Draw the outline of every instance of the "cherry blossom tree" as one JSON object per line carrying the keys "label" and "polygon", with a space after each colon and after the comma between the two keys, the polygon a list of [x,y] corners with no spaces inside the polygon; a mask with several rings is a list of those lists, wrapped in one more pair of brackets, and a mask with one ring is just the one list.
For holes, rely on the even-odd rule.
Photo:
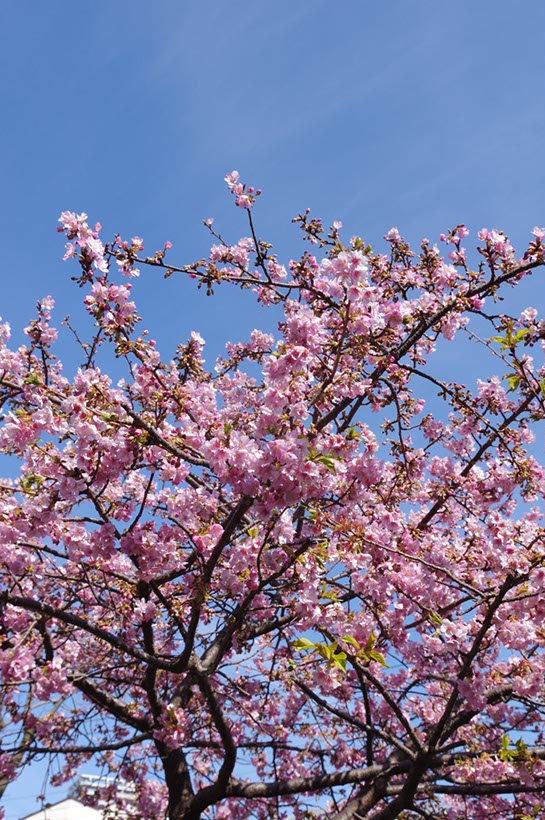
{"label": "cherry blossom tree", "polygon": [[[460,224],[433,244],[426,240],[414,251],[394,228],[377,251],[360,238],[342,239],[340,222],[327,229],[307,211],[295,219],[309,243],[301,257],[285,267],[257,232],[252,211],[260,192],[241,183],[235,171],[226,178],[250,235],[231,245],[207,222],[214,243],[208,258],[186,267],[170,264],[170,245],[147,257],[140,237],[103,242],[84,214],[63,213],[60,222],[95,331],[90,339],[74,328],[83,361],[74,376],[64,375],[56,352],[50,297],[41,299],[25,345],[12,350],[8,324],[1,326],[0,379],[3,412],[0,441],[8,476],[0,483],[1,776],[6,783],[26,761],[43,755],[60,759],[56,782],[70,781],[87,762],[135,786],[137,798],[130,816],[174,820],[296,818],[541,818],[545,776],[545,542],[542,506],[545,478],[533,432],[545,414],[544,323],[532,307],[515,316],[506,315],[502,296],[544,264],[544,229],[534,229],[527,249],[519,256],[501,231],[481,230],[473,262],[462,245],[469,232]],[[141,325],[129,283],[140,267],[148,275],[183,276],[218,299],[226,286],[248,289],[280,319],[276,335],[254,330],[248,340],[234,340],[212,370],[204,367],[203,340],[196,331],[165,361]],[[492,370],[468,386],[437,375],[434,354],[450,344],[466,360],[480,344]],[[109,349],[118,359],[106,374]]]}

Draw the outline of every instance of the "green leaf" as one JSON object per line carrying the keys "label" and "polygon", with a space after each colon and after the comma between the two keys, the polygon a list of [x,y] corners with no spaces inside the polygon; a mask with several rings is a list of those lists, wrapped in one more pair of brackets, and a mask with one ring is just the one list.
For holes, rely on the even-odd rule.
{"label": "green leaf", "polygon": [[516,332],[515,334],[512,338],[512,343],[516,344],[520,341],[529,333],[531,329],[529,328],[524,328]]}
{"label": "green leaf", "polygon": [[32,474],[25,477],[21,478],[19,483],[21,488],[24,492],[29,492],[34,489],[39,491],[42,484],[44,480],[44,476]]}
{"label": "green leaf", "polygon": [[346,643],[347,643],[353,646],[359,651],[361,647],[358,641],[353,637],[348,635],[344,635],[341,639],[342,640]]}
{"label": "green leaf", "polygon": [[335,464],[334,459],[328,456],[322,455],[317,455],[313,460],[318,463],[326,467],[326,469],[332,472],[336,472]]}
{"label": "green leaf", "polygon": [[512,762],[514,758],[516,758],[518,753],[514,750],[509,748],[510,744],[510,739],[508,735],[502,735],[501,744],[501,749],[499,753],[500,759],[504,762]]}
{"label": "green leaf", "polygon": [[489,341],[496,342],[500,344],[502,348],[502,351],[508,348],[512,349],[530,332],[531,328],[523,328],[515,333],[513,334],[511,327],[507,327],[505,336],[493,336],[489,338]]}
{"label": "green leaf", "polygon": [[334,654],[332,659],[334,666],[344,672],[346,672],[346,663],[347,657],[346,653],[337,650]]}
{"label": "green leaf", "polygon": [[324,598],[334,601],[338,601],[338,593],[335,591],[325,591],[321,593],[321,597]]}
{"label": "green leaf", "polygon": [[515,746],[517,753],[519,757],[523,758],[527,756],[527,747],[523,739],[521,737],[520,739],[516,741]]}
{"label": "green leaf", "polygon": [[328,665],[333,666],[346,673],[346,665],[347,655],[339,647],[337,641],[333,641],[333,643],[329,645],[322,643],[317,645],[317,650],[322,657],[327,661]]}
{"label": "green leaf", "polygon": [[334,644],[329,645],[325,643],[321,643],[317,645],[317,650],[322,657],[328,661],[332,662],[337,646],[336,642],[332,643]]}
{"label": "green leaf", "polygon": [[380,663],[383,667],[389,668],[382,653],[381,653],[373,648],[376,644],[376,639],[375,634],[371,633],[365,645],[361,651],[360,654],[365,661],[369,662],[374,661]]}
{"label": "green leaf", "polygon": [[319,645],[305,638],[299,638],[292,642],[292,647],[297,651],[303,651],[309,649],[317,649]]}
{"label": "green leaf", "polygon": [[520,384],[521,378],[515,374],[508,374],[507,378],[507,382],[509,386],[510,391],[516,390]]}
{"label": "green leaf", "polygon": [[388,668],[388,664],[387,664],[383,655],[379,652],[375,650],[371,650],[370,652],[366,653],[368,661],[375,661],[384,667]]}

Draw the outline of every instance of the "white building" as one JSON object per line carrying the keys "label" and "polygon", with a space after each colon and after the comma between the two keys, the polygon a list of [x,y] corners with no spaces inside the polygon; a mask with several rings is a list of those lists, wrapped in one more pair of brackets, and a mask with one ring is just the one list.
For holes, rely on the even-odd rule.
{"label": "white building", "polygon": [[[114,787],[118,806],[115,815],[119,820],[128,819],[131,805],[135,803],[136,795],[135,786],[120,779],[93,775],[82,774],[73,784],[69,792],[68,797],[41,810],[21,818],[19,820],[103,820],[103,813],[105,809],[112,806],[109,800],[97,796],[97,790]],[[98,808],[91,808],[81,803],[79,798],[86,798],[93,798]],[[126,805],[127,811],[123,810]]]}
{"label": "white building", "polygon": [[102,812],[96,809],[87,807],[74,799],[68,798],[25,817],[20,820],[102,820]]}

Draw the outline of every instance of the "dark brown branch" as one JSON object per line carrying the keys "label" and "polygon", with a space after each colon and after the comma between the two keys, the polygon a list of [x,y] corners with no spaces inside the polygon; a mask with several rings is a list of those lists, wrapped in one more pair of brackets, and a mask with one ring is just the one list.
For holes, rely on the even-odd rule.
{"label": "dark brown branch", "polygon": [[28,597],[13,595],[8,592],[1,592],[0,601],[24,610],[36,612],[48,617],[76,627],[104,642],[116,649],[127,654],[132,658],[165,670],[172,670],[172,663],[150,655],[135,648],[126,643],[122,639],[74,614],[62,609],[57,608],[40,601],[36,601]]}
{"label": "dark brown branch", "polygon": [[251,498],[243,496],[231,511],[223,525],[223,533],[214,547],[199,581],[199,585],[191,605],[191,616],[187,631],[186,644],[184,650],[179,658],[174,664],[173,671],[182,672],[186,670],[193,651],[193,647],[201,613],[201,607],[205,597],[207,589],[218,561],[223,551],[244,519],[253,502]]}
{"label": "dark brown branch", "polygon": [[293,680],[294,684],[300,689],[312,700],[327,711],[349,724],[361,730],[365,735],[369,734],[381,738],[398,749],[402,755],[410,759],[414,756],[414,751],[410,749],[398,739],[371,725],[366,724],[342,710],[337,708],[314,692],[301,681]]}
{"label": "dark brown branch", "polygon": [[236,763],[237,749],[233,737],[215,693],[207,677],[199,675],[198,685],[208,705],[212,719],[221,739],[224,754],[224,758],[215,782],[211,785],[202,789],[195,795],[190,808],[199,817],[198,813],[222,799],[227,793],[228,785]]}
{"label": "dark brown branch", "polygon": [[152,730],[152,725],[147,719],[137,717],[129,711],[124,703],[96,686],[88,679],[81,678],[72,680],[73,685],[99,707],[123,722],[144,733],[150,733]]}
{"label": "dark brown branch", "polygon": [[55,747],[54,745],[45,747],[32,746],[32,754],[60,754],[64,755],[75,754],[92,754],[97,752],[114,751],[129,747],[151,739],[151,733],[142,733],[128,739],[115,742],[111,742],[72,746],[66,745]]}

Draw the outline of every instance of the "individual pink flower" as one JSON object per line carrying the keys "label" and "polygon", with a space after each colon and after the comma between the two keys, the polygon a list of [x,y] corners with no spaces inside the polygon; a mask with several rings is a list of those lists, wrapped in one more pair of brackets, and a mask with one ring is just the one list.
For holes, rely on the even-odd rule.
{"label": "individual pink flower", "polygon": [[226,174],[225,180],[229,188],[232,189],[237,185],[240,176],[238,171],[234,170]]}

